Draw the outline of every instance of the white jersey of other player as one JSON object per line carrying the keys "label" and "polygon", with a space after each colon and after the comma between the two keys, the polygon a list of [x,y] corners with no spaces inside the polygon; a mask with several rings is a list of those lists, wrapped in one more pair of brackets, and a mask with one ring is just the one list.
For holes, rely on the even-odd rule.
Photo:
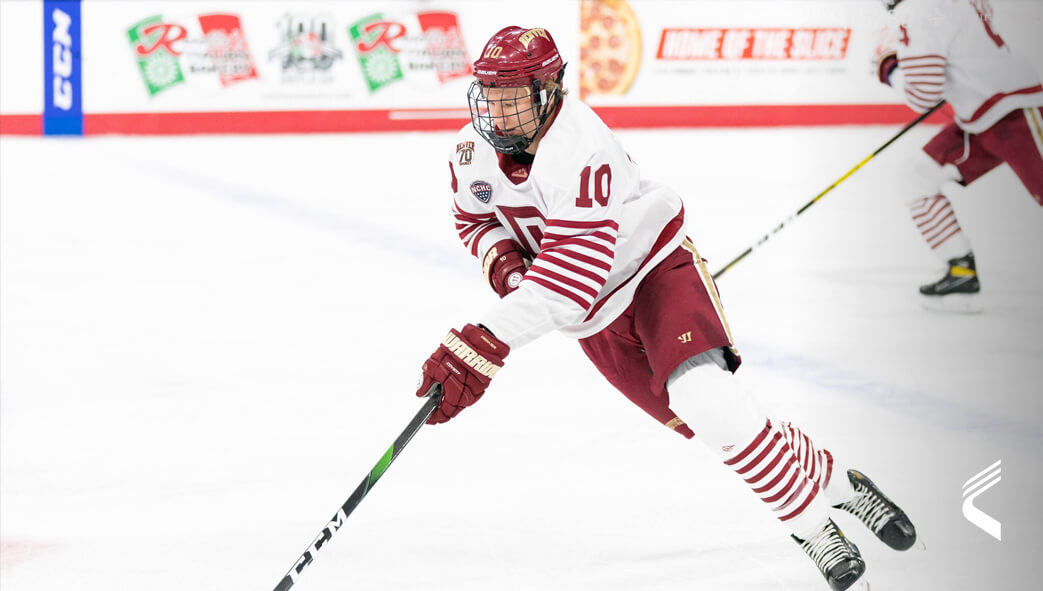
{"label": "white jersey of other player", "polygon": [[896,42],[901,82],[892,77],[894,87],[904,86],[905,101],[915,110],[922,113],[944,98],[957,114],[956,123],[967,132],[979,133],[989,128],[1005,115],[1017,109],[1043,105],[1043,91],[1039,77],[1027,60],[1014,55],[992,24],[992,9],[988,0],[904,0],[893,9],[889,27]]}
{"label": "white jersey of other player", "polygon": [[527,178],[517,185],[505,177],[497,152],[468,125],[461,130],[451,160],[456,226],[463,243],[481,262],[494,243],[510,237],[535,258],[518,288],[479,318],[496,336],[514,348],[556,329],[576,339],[590,336],[607,326],[628,307],[642,278],[684,240],[683,200],[668,187],[642,179],[638,165],[631,160],[614,134],[588,106],[565,95],[560,109],[540,143]]}

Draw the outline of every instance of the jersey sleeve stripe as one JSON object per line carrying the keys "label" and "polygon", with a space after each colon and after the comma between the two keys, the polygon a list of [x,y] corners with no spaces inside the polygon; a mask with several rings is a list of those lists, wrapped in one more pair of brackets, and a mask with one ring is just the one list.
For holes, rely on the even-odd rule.
{"label": "jersey sleeve stripe", "polygon": [[[584,286],[584,289],[567,285],[563,285],[563,287],[570,289],[574,292],[585,297],[589,296],[590,292],[599,293],[604,286],[603,283],[575,274],[548,261],[540,261],[532,266],[527,273],[532,271],[533,266],[537,269],[536,275],[541,275],[549,279],[556,279],[558,283],[562,283],[566,279],[574,282],[578,285]],[[597,296],[592,296],[592,300]]]}
{"label": "jersey sleeve stripe", "polygon": [[906,65],[903,64],[899,66],[904,73],[917,74],[933,74],[944,75],[945,71],[945,64]]}
{"label": "jersey sleeve stripe", "polygon": [[548,249],[555,249],[571,247],[580,247],[605,255],[611,259],[614,258],[614,250],[601,244],[582,237],[573,237],[571,238],[547,241],[546,238],[541,244],[541,250]]}
{"label": "jersey sleeve stripe", "polygon": [[906,62],[925,61],[936,62],[940,62],[944,63],[947,62],[947,57],[937,54],[925,54],[922,55],[899,57],[899,63]]}
{"label": "jersey sleeve stripe", "polygon": [[567,240],[573,238],[595,238],[603,241],[609,245],[608,248],[613,248],[616,243],[616,236],[613,234],[608,234],[604,232],[596,231],[591,233],[578,235],[566,234],[562,234],[555,232],[550,232],[548,227],[548,231],[544,233],[544,239],[554,241]]}
{"label": "jersey sleeve stripe", "polygon": [[589,256],[579,252],[563,249],[548,250],[544,249],[541,253],[553,254],[562,257],[569,258],[584,264],[587,266],[602,269],[607,273],[611,270],[611,263],[600,259]]}
{"label": "jersey sleeve stripe", "polygon": [[476,234],[472,239],[470,250],[474,256],[478,256],[478,248],[484,236],[494,229],[502,227],[497,223],[490,223],[476,233]]}
{"label": "jersey sleeve stripe", "polygon": [[591,302],[570,291],[564,289],[552,282],[527,272],[523,279],[523,282],[528,281],[538,285],[552,292],[563,296],[573,301],[579,305],[585,310],[590,307]]}
{"label": "jersey sleeve stripe", "polygon": [[489,228],[499,225],[495,223],[485,223],[483,224],[470,224],[461,228],[458,224],[458,234],[461,240],[467,244],[476,233],[485,231]]}
{"label": "jersey sleeve stripe", "polygon": [[943,95],[943,91],[925,90],[915,86],[909,86],[906,91],[922,101],[930,101],[937,102]]}
{"label": "jersey sleeve stripe", "polygon": [[907,90],[905,94],[909,105],[920,112],[923,112],[933,106],[933,104],[924,101],[912,94]]}
{"label": "jersey sleeve stripe", "polygon": [[638,270],[644,268],[654,256],[662,250],[677,233],[681,231],[684,226],[684,208],[682,204],[681,209],[675,217],[664,226],[659,236],[648,254],[632,275],[618,284],[608,293],[602,296],[590,309],[586,317],[586,321],[593,317],[609,300],[612,296],[630,282],[637,274]]}
{"label": "jersey sleeve stripe", "polygon": [[607,227],[618,232],[618,223],[613,220],[589,221],[568,220],[554,219],[547,219],[547,227],[556,226],[567,228],[587,229],[596,228],[603,228]]}
{"label": "jersey sleeve stripe", "polygon": [[587,278],[597,283],[600,287],[604,285],[607,279],[607,272],[603,274],[593,271],[586,267],[581,266],[558,257],[551,253],[540,253],[543,255],[538,257],[537,263],[542,262],[550,263],[556,266]]}
{"label": "jersey sleeve stripe", "polygon": [[920,88],[933,92],[933,88],[943,88],[946,86],[944,78],[915,78],[907,77],[906,80],[909,86]]}
{"label": "jersey sleeve stripe", "polygon": [[596,296],[599,291],[577,280],[551,270],[544,267],[537,263],[534,263],[525,274],[525,278],[534,273],[547,279],[551,279],[577,294],[585,294],[589,296],[587,308]]}
{"label": "jersey sleeve stripe", "polygon": [[472,223],[489,221],[495,219],[495,213],[481,214],[473,213],[462,210],[454,205],[453,210],[454,217],[459,220]]}

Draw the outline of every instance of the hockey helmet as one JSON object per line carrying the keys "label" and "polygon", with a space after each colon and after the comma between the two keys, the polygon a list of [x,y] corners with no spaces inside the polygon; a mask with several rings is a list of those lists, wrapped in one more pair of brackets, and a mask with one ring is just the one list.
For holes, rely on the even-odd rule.
{"label": "hockey helmet", "polygon": [[481,57],[473,63],[475,79],[467,92],[473,128],[500,153],[515,154],[525,151],[542,129],[561,95],[561,84],[565,65],[549,32],[541,28],[526,29],[511,25],[495,33],[484,46]]}

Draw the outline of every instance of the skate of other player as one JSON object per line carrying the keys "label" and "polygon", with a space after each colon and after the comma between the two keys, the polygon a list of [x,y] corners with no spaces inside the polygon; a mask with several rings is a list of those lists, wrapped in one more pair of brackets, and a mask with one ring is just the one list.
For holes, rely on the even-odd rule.
{"label": "skate of other player", "polygon": [[906,514],[863,474],[850,469],[791,423],[768,419],[734,373],[742,361],[731,335],[721,299],[704,261],[686,235],[683,201],[674,190],[646,177],[615,136],[588,106],[570,96],[563,86],[564,63],[548,30],[507,27],[493,35],[474,64],[475,79],[467,93],[472,123],[462,129],[448,153],[455,230],[500,299],[459,330],[453,329],[424,364],[418,395],[423,396],[434,381],[442,384],[444,396],[430,423],[446,423],[482,397],[512,351],[554,330],[578,340],[581,349],[612,386],[665,427],[711,447],[725,466],[743,479],[816,565],[832,590],[844,590],[864,582],[865,563],[858,549],[829,517],[837,509],[856,515],[880,540],[901,551],[913,545],[917,532]]}

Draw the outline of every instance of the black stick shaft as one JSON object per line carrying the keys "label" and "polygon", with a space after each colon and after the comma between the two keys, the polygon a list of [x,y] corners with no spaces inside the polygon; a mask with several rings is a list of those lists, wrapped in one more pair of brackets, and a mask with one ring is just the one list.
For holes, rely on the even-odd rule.
{"label": "black stick shaft", "polygon": [[309,547],[295,562],[291,568],[275,588],[275,591],[287,591],[296,583],[304,569],[312,563],[316,554],[331,540],[333,535],[343,526],[344,522],[372,488],[410,440],[426,422],[437,407],[441,399],[441,388],[439,384],[434,384],[427,394],[428,397],[422,407],[366,477],[358,486],[329,522],[325,526]]}
{"label": "black stick shaft", "polygon": [[895,135],[849,171],[772,229],[766,234],[719,270],[711,275],[715,280],[721,276],[727,271],[782,229],[845,180],[911,129],[939,109],[946,102],[943,100],[905,126]]}

